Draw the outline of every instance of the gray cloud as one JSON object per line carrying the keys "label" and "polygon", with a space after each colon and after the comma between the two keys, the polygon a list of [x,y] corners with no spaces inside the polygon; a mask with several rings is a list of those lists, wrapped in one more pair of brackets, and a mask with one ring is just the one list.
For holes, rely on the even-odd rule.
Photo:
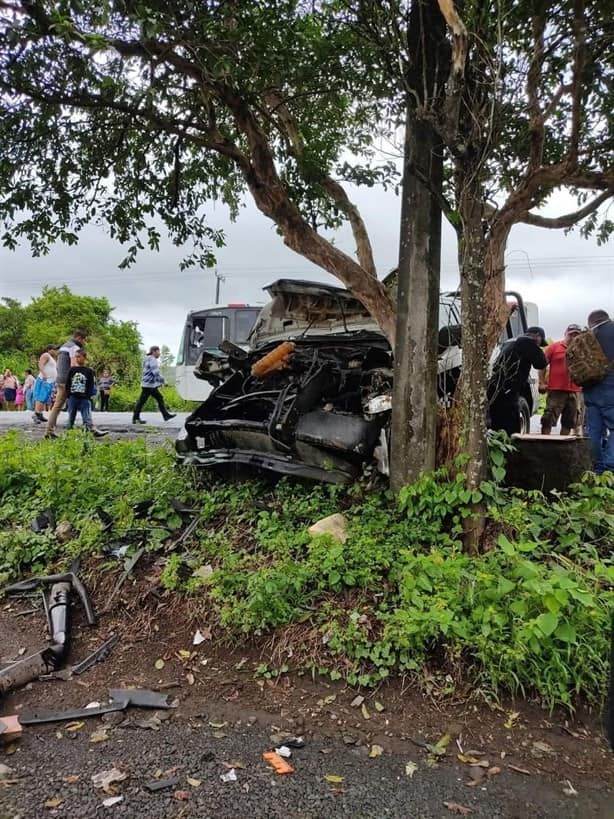
{"label": "gray cloud", "polygon": [[[145,345],[166,344],[176,352],[186,312],[214,303],[215,283],[213,270],[180,272],[181,250],[164,241],[160,253],[143,252],[134,268],[121,272],[117,266],[123,256],[122,248],[110,240],[101,229],[89,227],[76,247],[56,246],[46,258],[33,259],[25,246],[14,253],[0,248],[0,293],[27,302],[45,286],[66,284],[77,294],[107,296],[114,306],[117,319],[138,321]],[[513,230],[508,247],[508,288],[520,290],[526,299],[539,304],[540,318],[550,336],[558,337],[570,321],[584,323],[589,310],[602,306],[614,314],[614,252],[611,245],[599,248],[594,240],[584,240],[576,232],[565,236],[562,231],[549,231],[522,225]],[[265,298],[262,287],[278,277],[304,278],[335,282],[329,275],[285,247],[271,222],[250,204],[243,209],[236,224],[231,224],[222,208],[211,208],[210,223],[227,231],[227,246],[218,252],[218,270],[226,279],[221,285],[221,302],[262,302]],[[371,233],[376,261],[381,276],[397,264],[400,201],[391,192],[357,191],[355,197]],[[445,225],[442,270],[442,288],[451,289],[458,285],[455,238],[450,228]],[[334,236],[339,247],[352,254],[354,250],[351,234],[345,229]],[[558,213],[569,209],[569,198],[562,197],[550,210]]]}

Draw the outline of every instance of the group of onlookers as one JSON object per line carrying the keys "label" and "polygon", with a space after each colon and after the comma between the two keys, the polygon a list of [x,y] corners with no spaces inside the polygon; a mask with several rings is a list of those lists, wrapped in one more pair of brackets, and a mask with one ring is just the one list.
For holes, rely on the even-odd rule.
{"label": "group of onlookers", "polygon": [[614,471],[614,323],[604,309],[590,312],[587,321],[588,333],[594,337],[599,355],[603,356],[603,370],[600,377],[581,386],[575,383],[569,370],[568,350],[574,339],[585,332],[578,324],[571,324],[566,328],[563,339],[547,345],[544,330],[540,327],[531,327],[521,336],[504,344],[494,365],[489,387],[491,429],[504,430],[511,434],[520,432],[520,401],[532,366],[540,372],[539,391],[546,394],[546,405],[541,421],[541,434],[550,434],[559,421],[561,435],[585,432],[590,439],[594,454],[595,472]]}
{"label": "group of onlookers", "polygon": [[7,410],[18,410],[33,409],[33,389],[35,380],[31,369],[26,370],[23,382],[12,372],[10,368],[7,368],[0,372],[0,409]]}

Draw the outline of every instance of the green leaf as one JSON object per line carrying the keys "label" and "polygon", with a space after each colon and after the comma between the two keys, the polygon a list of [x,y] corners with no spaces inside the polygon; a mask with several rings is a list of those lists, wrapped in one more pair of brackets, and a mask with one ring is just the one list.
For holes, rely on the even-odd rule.
{"label": "green leaf", "polygon": [[504,534],[500,534],[498,538],[497,543],[505,554],[510,556],[516,554],[516,549],[514,545],[508,539]]}
{"label": "green leaf", "polygon": [[551,612],[540,615],[537,619],[537,624],[540,630],[545,636],[549,636],[556,630],[559,623],[559,620],[557,616]]}
{"label": "green leaf", "polygon": [[575,643],[577,636],[576,631],[574,627],[568,623],[561,623],[558,627],[555,632],[555,637],[564,642],[571,643]]}

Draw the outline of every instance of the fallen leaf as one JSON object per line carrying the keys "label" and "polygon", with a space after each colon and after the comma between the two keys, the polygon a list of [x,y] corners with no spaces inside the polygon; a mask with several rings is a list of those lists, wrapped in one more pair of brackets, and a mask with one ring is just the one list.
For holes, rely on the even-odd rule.
{"label": "fallen leaf", "polygon": [[178,801],[188,801],[190,798],[190,791],[186,790],[176,790],[173,794],[173,798]]}
{"label": "fallen leaf", "polygon": [[64,730],[68,731],[69,732],[73,732],[81,729],[86,724],[82,721],[80,722],[72,722],[66,725]]}
{"label": "fallen leaf", "polygon": [[344,777],[336,775],[330,774],[325,774],[324,779],[330,783],[335,784],[339,784],[343,782],[344,781]]}
{"label": "fallen leaf", "polygon": [[493,766],[487,769],[487,775],[489,778],[493,776],[497,775],[501,773],[501,768],[497,766]]}
{"label": "fallen leaf", "polygon": [[90,736],[89,742],[93,744],[101,743],[107,741],[109,738],[109,736],[104,729],[102,729],[92,733]]}
{"label": "fallen leaf", "polygon": [[239,769],[243,769],[245,768],[245,764],[241,761],[240,760],[236,760],[236,761],[227,762],[223,762],[223,765],[229,769],[233,769],[234,768]]}
{"label": "fallen leaf", "polygon": [[213,573],[213,568],[211,564],[206,564],[199,567],[193,571],[193,576],[204,580],[209,578]]}
{"label": "fallen leaf", "polygon": [[186,676],[187,681],[190,686],[194,685],[195,681],[195,678],[193,673],[189,672]]}
{"label": "fallen leaf", "polygon": [[75,775],[68,775],[64,777],[62,781],[67,784],[74,784],[80,781],[80,775],[73,774]]}
{"label": "fallen leaf", "polygon": [[191,652],[187,650],[183,649],[182,649],[177,652],[180,658],[183,659],[190,659],[191,655]]}
{"label": "fallen leaf", "polygon": [[531,775],[531,773],[529,770],[510,764],[509,763],[508,768],[516,772],[526,775]]}
{"label": "fallen leaf", "polygon": [[365,699],[363,695],[358,695],[350,702],[350,707],[358,707],[362,705]]}
{"label": "fallen leaf", "polygon": [[475,757],[464,754],[458,753],[457,757],[460,762],[472,765],[479,765],[480,760]]}
{"label": "fallen leaf", "polygon": [[376,711],[382,713],[385,709],[385,708],[383,704],[375,700],[374,705]]}
{"label": "fallen leaf", "polygon": [[453,802],[443,802],[444,806],[453,813],[466,816],[471,814],[474,812],[471,808],[463,806],[457,803]]}
{"label": "fallen leaf", "polygon": [[228,723],[226,722],[215,722],[209,721],[209,726],[216,729],[220,729],[226,727]]}
{"label": "fallen leaf", "polygon": [[202,783],[201,780],[189,777],[188,777],[186,781],[190,786],[194,788],[198,788]]}
{"label": "fallen leaf", "polygon": [[54,809],[58,807],[63,804],[64,800],[60,797],[54,797],[46,800],[44,804],[46,809]]}
{"label": "fallen leaf", "polygon": [[520,712],[509,712],[508,718],[504,723],[504,728],[510,729],[514,727],[514,724],[520,715]]}
{"label": "fallen leaf", "polygon": [[371,746],[371,747],[369,755],[370,758],[375,758],[379,756],[383,753],[383,747],[379,745],[375,744]]}
{"label": "fallen leaf", "polygon": [[10,755],[14,754],[17,750],[17,745],[14,741],[5,746],[4,750],[4,754],[6,755]]}
{"label": "fallen leaf", "polygon": [[418,768],[417,764],[410,760],[406,763],[405,770],[406,775],[411,779]]}
{"label": "fallen leaf", "polygon": [[325,697],[318,701],[318,705],[322,706],[331,704],[336,701],[337,696],[336,694],[332,694]]}
{"label": "fallen leaf", "polygon": [[212,733],[212,737],[216,739],[221,739],[226,737],[228,735],[224,732],[220,731],[215,731],[213,732]]}
{"label": "fallen leaf", "polygon": [[542,741],[534,741],[532,744],[532,753],[536,756],[541,756],[544,754],[551,755],[555,755],[555,750],[551,745],[546,742]]}
{"label": "fallen leaf", "polygon": [[370,720],[371,716],[365,703],[363,703],[361,707],[361,711],[362,715],[365,720]]}
{"label": "fallen leaf", "polygon": [[157,670],[159,670],[163,669],[165,665],[165,661],[161,658],[160,658],[156,660],[154,665]]}

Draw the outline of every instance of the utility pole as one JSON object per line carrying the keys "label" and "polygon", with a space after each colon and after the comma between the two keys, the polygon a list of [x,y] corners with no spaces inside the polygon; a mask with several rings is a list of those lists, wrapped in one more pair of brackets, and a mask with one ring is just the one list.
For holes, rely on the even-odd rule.
{"label": "utility pole", "polygon": [[397,317],[392,418],[391,486],[396,493],[404,485],[416,481],[422,473],[435,468],[437,409],[437,345],[441,239],[441,209],[435,193],[442,190],[443,170],[443,149],[439,138],[420,110],[420,106],[432,107],[437,88],[445,74],[445,23],[436,0],[417,0],[412,5],[408,27],[408,40],[412,61],[408,76],[407,113],[402,201],[400,252],[397,282]]}
{"label": "utility pole", "polygon": [[215,304],[218,305],[220,300],[220,282],[225,281],[225,276],[221,275],[216,268],[215,272],[216,284],[215,300]]}

